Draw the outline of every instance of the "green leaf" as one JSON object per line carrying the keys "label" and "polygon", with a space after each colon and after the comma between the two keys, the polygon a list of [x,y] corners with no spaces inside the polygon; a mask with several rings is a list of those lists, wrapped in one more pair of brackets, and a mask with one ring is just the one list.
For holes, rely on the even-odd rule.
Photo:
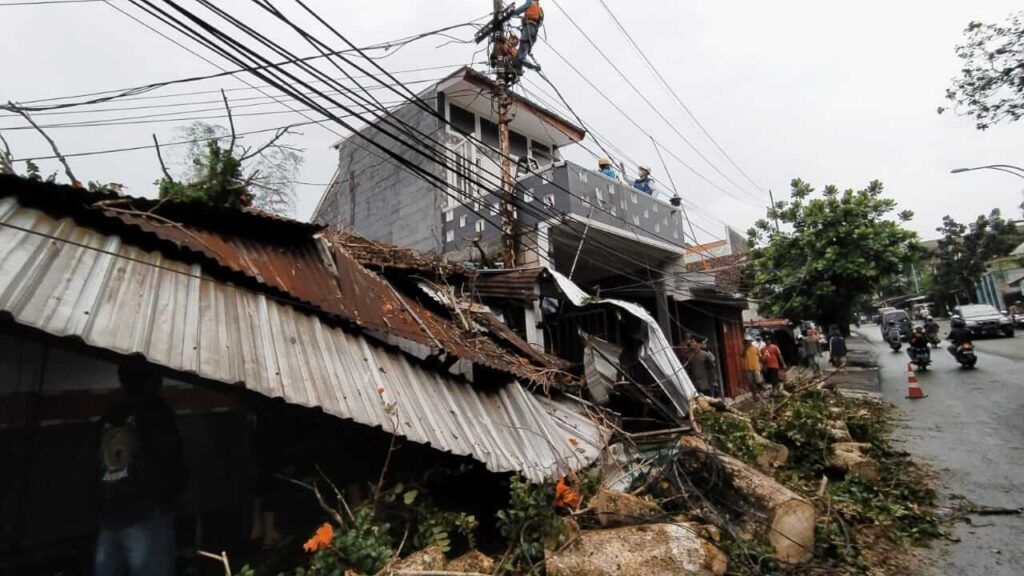
{"label": "green leaf", "polygon": [[411,489],[413,490],[406,491],[404,495],[403,500],[406,505],[411,505],[416,499],[419,493],[417,489]]}

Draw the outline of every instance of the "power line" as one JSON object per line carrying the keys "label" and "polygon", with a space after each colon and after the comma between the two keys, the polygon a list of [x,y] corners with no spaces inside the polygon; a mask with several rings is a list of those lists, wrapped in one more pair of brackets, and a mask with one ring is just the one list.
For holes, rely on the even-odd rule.
{"label": "power line", "polygon": [[704,126],[654,65],[613,12],[604,0],[598,0],[621,32],[645,62],[649,68],[659,80],[661,84],[672,96],[704,134],[714,145],[718,150],[741,175],[759,191],[764,192],[763,187],[754,182],[723,148]]}
{"label": "power line", "polygon": [[681,139],[703,160],[725,180],[744,193],[751,193],[739,185],[706,156],[680,131],[675,126],[636,86],[607,55],[604,51],[580,26],[556,0],[551,0],[554,5],[564,14],[571,24],[575,27],[622,79],[675,134]]}
{"label": "power line", "polygon": [[4,2],[0,3],[0,7],[17,6],[50,5],[51,4],[71,4],[92,3],[104,1],[105,0],[37,0],[33,1],[26,1]]}

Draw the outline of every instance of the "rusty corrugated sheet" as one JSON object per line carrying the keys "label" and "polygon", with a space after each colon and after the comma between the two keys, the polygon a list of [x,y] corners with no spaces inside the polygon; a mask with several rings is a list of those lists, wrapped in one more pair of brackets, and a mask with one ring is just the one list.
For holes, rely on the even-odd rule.
{"label": "rusty corrugated sheet", "polygon": [[512,299],[525,302],[533,301],[537,296],[537,285],[542,276],[546,274],[546,268],[538,268],[520,269],[505,271],[481,271],[472,279],[472,287],[475,294],[482,298],[491,298]]}
{"label": "rusty corrugated sheet", "polygon": [[460,264],[440,261],[436,258],[405,247],[375,241],[340,230],[324,230],[323,235],[331,240],[332,244],[339,246],[359,262],[374,271],[392,270],[414,272],[431,276],[455,276],[468,277],[473,273]]}
{"label": "rusty corrugated sheet", "polygon": [[[500,345],[491,337],[459,328],[452,322],[419,305],[415,299],[396,294],[387,281],[365,268],[348,251],[355,241],[353,236],[345,234],[346,243],[340,243],[338,234],[325,235],[334,270],[327,266],[316,239],[294,240],[285,244],[276,244],[272,240],[217,232],[180,222],[173,225],[154,217],[107,210],[107,214],[167,241],[205,255],[228,269],[238,272],[327,313],[354,322],[360,326],[392,337],[407,339],[429,348],[436,348],[467,361],[512,374],[531,382],[547,386],[558,385],[564,377],[550,372],[551,361],[534,366]],[[396,249],[396,260],[421,263],[431,261],[425,256],[410,260],[408,249]],[[439,264],[436,272],[446,272],[452,266]],[[384,254],[385,246],[365,241]]]}
{"label": "rusty corrugated sheet", "polygon": [[388,430],[438,449],[475,458],[495,472],[517,471],[536,481],[583,467],[596,458],[607,437],[606,432],[572,405],[531,394],[515,383],[478,390],[469,384],[427,369],[403,353],[375,344],[362,335],[331,326],[317,315],[299,312],[294,306],[261,292],[226,283],[209,276],[200,265],[171,259],[122,242],[121,238],[81,226],[70,218],[54,219],[42,211],[21,206],[13,196],[0,198],[0,310],[21,324],[61,337],[76,337],[93,346],[124,354],[142,354],[153,363],[215,381],[239,385],[298,405],[317,406],[338,417]]}

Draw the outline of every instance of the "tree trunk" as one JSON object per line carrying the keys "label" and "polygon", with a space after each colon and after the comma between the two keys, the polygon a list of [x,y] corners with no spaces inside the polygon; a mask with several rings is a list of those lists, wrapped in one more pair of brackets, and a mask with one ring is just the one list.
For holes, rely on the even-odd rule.
{"label": "tree trunk", "polygon": [[788,460],[789,452],[787,447],[769,440],[756,433],[750,420],[741,414],[729,411],[721,413],[719,417],[739,424],[746,428],[752,443],[757,448],[758,454],[756,460],[757,466],[763,470],[768,470],[785,464]]}
{"label": "tree trunk", "polygon": [[871,446],[869,444],[850,442],[841,442],[833,445],[833,453],[828,462],[829,468],[841,471],[847,474],[857,476],[869,481],[876,481],[879,477],[879,472],[877,464],[863,453]]}
{"label": "tree trunk", "polygon": [[717,451],[699,438],[691,436],[681,438],[680,447],[683,452],[682,465],[690,467],[705,468],[714,461],[719,463],[731,480],[730,485],[722,489],[734,491],[750,508],[744,519],[753,526],[761,539],[771,545],[778,559],[786,563],[798,563],[807,560],[813,554],[815,518],[815,510],[809,502],[764,474],[734,458]]}
{"label": "tree trunk", "polygon": [[545,561],[546,573],[551,576],[674,576],[683,574],[701,576],[720,576],[728,570],[727,558],[723,552],[699,535],[702,531],[699,525],[686,522],[668,524],[651,524],[638,526],[582,531],[575,540],[564,548],[548,555]]}

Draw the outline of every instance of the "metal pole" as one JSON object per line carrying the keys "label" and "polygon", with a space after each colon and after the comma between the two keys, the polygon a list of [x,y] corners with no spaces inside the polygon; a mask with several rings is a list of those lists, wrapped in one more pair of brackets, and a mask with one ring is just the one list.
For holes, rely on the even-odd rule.
{"label": "metal pole", "polygon": [[[496,80],[495,96],[498,103],[499,116],[498,121],[499,148],[501,156],[501,184],[500,207],[502,260],[504,269],[515,268],[516,246],[515,238],[516,224],[513,212],[513,182],[510,152],[510,134],[509,129],[511,106],[512,104],[506,81],[510,64],[508,57],[504,50],[499,50],[498,66],[495,70]],[[493,37],[495,44],[505,41],[504,26],[496,26]],[[502,0],[494,0],[493,5],[494,16],[496,23],[503,8]]]}

